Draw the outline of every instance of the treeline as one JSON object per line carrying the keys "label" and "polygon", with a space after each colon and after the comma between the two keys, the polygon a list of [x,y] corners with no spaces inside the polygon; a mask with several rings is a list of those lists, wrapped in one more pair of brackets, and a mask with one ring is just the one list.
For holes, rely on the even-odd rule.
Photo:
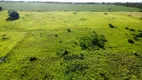
{"label": "treeline", "polygon": [[122,3],[118,2],[119,3],[114,3],[112,4],[123,6],[130,7],[134,7],[142,9],[142,3],[136,3],[138,2],[133,3],[135,2],[131,3],[133,2]]}

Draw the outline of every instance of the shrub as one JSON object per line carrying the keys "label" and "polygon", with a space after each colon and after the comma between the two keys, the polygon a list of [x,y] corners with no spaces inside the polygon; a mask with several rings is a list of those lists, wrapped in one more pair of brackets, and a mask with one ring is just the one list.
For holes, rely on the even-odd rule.
{"label": "shrub", "polygon": [[131,28],[131,29],[128,30],[135,32],[135,30]]}
{"label": "shrub", "polygon": [[115,28],[116,27],[111,24],[109,24],[110,29],[111,28]]}
{"label": "shrub", "polygon": [[77,12],[73,12],[73,14],[77,14]]}
{"label": "shrub", "polygon": [[82,54],[73,54],[71,55],[67,55],[62,58],[65,60],[73,60],[80,59],[84,59],[84,55]]}
{"label": "shrub", "polygon": [[36,57],[32,57],[28,60],[32,61],[36,61],[38,59]]}
{"label": "shrub", "polygon": [[57,33],[55,36],[56,37],[58,37]]}
{"label": "shrub", "polygon": [[93,34],[89,36],[84,36],[79,39],[80,47],[83,49],[81,50],[90,49],[96,48],[96,49],[100,48],[104,49],[105,42],[107,42],[107,41],[103,35],[99,35],[95,33],[97,32],[93,32]]}
{"label": "shrub", "polygon": [[142,32],[140,32],[135,36],[138,37],[142,37]]}
{"label": "shrub", "polygon": [[11,38],[6,35],[8,34],[4,34],[1,36],[3,41],[6,40],[10,39]]}
{"label": "shrub", "polygon": [[8,16],[7,20],[12,20],[10,21],[15,20],[19,19],[19,13],[17,11],[13,10],[9,10],[8,12],[9,18]]}
{"label": "shrub", "polygon": [[0,11],[4,10],[2,9],[4,8],[0,7]]}
{"label": "shrub", "polygon": [[70,52],[66,50],[61,50],[58,52],[56,52],[56,54],[62,57],[63,57],[69,54]]}
{"label": "shrub", "polygon": [[138,41],[140,40],[136,37],[134,37],[135,42],[136,41]]}
{"label": "shrub", "polygon": [[71,29],[67,29],[67,32],[71,32]]}
{"label": "shrub", "polygon": [[128,28],[130,27],[125,27],[126,30],[130,29]]}
{"label": "shrub", "polygon": [[80,20],[85,21],[87,19],[83,18],[80,18]]}
{"label": "shrub", "polygon": [[79,73],[84,71],[89,68],[88,67],[88,66],[82,63],[76,62],[77,63],[72,63],[66,66],[65,74],[67,75],[71,73]]}
{"label": "shrub", "polygon": [[128,39],[128,42],[132,44],[135,42],[131,39]]}
{"label": "shrub", "polygon": [[142,30],[138,30],[138,32],[142,32]]}
{"label": "shrub", "polygon": [[106,15],[107,15],[107,13],[103,13]]}

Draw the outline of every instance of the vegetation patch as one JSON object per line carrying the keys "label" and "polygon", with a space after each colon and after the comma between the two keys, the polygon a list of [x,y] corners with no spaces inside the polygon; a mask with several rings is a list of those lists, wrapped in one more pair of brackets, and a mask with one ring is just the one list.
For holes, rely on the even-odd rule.
{"label": "vegetation patch", "polygon": [[73,12],[73,14],[77,14],[77,12]]}
{"label": "vegetation patch", "polygon": [[71,32],[71,29],[67,29],[67,32]]}
{"label": "vegetation patch", "polygon": [[106,15],[108,15],[108,13],[103,13]]}
{"label": "vegetation patch", "polygon": [[87,19],[83,18],[80,18],[80,20],[85,21]]}
{"label": "vegetation patch", "polygon": [[80,60],[84,59],[84,55],[82,54],[69,54],[71,55],[67,55],[62,58],[65,60],[74,60],[79,59],[77,60],[81,59]]}
{"label": "vegetation patch", "polygon": [[135,32],[135,29],[127,27],[125,27],[125,29],[130,31]]}
{"label": "vegetation patch", "polygon": [[1,37],[1,38],[3,41],[8,40],[10,39],[9,35],[8,37],[7,34],[3,34]]}
{"label": "vegetation patch", "polygon": [[[135,76],[136,79],[140,79],[139,75],[141,72],[140,71],[140,67],[138,67],[142,64],[139,64],[139,61],[142,59],[135,57],[140,55],[136,54],[133,55],[133,54],[124,53],[114,53],[106,55],[108,56],[108,58],[109,62],[108,60],[109,65],[111,68],[112,69],[111,74],[113,74],[113,76],[120,77],[120,80],[130,80]],[[123,71],[123,75],[122,73]]]}
{"label": "vegetation patch", "polygon": [[105,42],[107,42],[107,41],[104,36],[105,35],[98,35],[95,31],[89,36],[84,36],[79,39],[80,46],[82,49],[83,50],[89,49],[87,50],[93,49],[97,49],[102,48],[100,49],[105,49],[104,46],[105,46]]}
{"label": "vegetation patch", "polygon": [[30,61],[33,62],[31,61],[36,61],[38,59],[36,57],[32,57],[28,60]]}
{"label": "vegetation patch", "polygon": [[135,42],[131,39],[128,39],[128,42],[132,44]]}
{"label": "vegetation patch", "polygon": [[111,24],[109,24],[110,29],[111,28],[115,28],[116,27]]}
{"label": "vegetation patch", "polygon": [[141,38],[142,38],[142,32],[139,32],[139,33],[134,36]]}
{"label": "vegetation patch", "polygon": [[66,50],[61,50],[55,53],[57,54],[57,55],[62,57],[67,55],[71,53],[70,51]]}
{"label": "vegetation patch", "polygon": [[66,66],[65,74],[68,75],[71,73],[81,73],[88,69],[88,66],[85,64],[78,62],[73,62],[69,64]]}
{"label": "vegetation patch", "polygon": [[19,13],[17,11],[13,10],[9,10],[8,13],[9,17],[5,20],[10,21],[11,21],[19,19]]}
{"label": "vegetation patch", "polygon": [[2,9],[4,8],[0,7],[0,11],[4,10]]}

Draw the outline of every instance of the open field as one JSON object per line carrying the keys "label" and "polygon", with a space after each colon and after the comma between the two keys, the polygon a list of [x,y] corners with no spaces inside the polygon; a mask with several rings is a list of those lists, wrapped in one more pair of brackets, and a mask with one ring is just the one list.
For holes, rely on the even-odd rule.
{"label": "open field", "polygon": [[[2,11],[0,14],[0,80],[53,80],[73,80],[71,79],[78,80],[142,80],[142,37],[134,37],[137,35],[142,33],[142,13],[138,12],[75,12],[77,13],[71,12],[60,12],[56,11],[52,12],[37,12],[19,11],[20,19],[13,21],[6,21],[7,15],[7,11]],[[95,49],[83,50],[80,46],[79,39],[83,36],[89,36],[95,31],[99,35],[104,35],[107,41],[105,44],[104,49]],[[130,38],[134,43],[127,42]],[[116,27],[112,28],[108,25],[111,24]],[[4,62],[1,58],[5,58]]]}
{"label": "open field", "polygon": [[17,10],[32,11],[40,11],[38,12],[45,11],[89,11],[98,12],[102,11],[100,12],[104,11],[102,12],[110,11],[114,12],[119,11],[127,11],[131,12],[135,11],[139,11],[141,10],[137,8],[127,7],[121,6],[102,4],[63,4],[47,3],[7,3],[1,2],[0,5],[1,6],[6,10],[13,9]]}

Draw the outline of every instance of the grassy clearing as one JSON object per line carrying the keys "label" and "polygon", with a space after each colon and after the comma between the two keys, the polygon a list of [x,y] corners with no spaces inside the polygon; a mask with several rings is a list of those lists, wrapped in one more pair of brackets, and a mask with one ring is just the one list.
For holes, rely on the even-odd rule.
{"label": "grassy clearing", "polygon": [[[7,17],[7,13],[7,11],[0,12],[0,22],[1,20],[0,27],[0,58],[5,57],[4,61],[0,63],[0,79],[7,79],[22,80],[20,79],[28,80],[32,79],[33,80],[37,79],[48,80],[52,79],[59,80],[66,80],[71,79],[80,80],[92,79],[119,80],[123,80],[130,79],[139,80],[142,78],[141,74],[142,66],[141,62],[142,52],[142,39],[140,36],[142,28],[142,21],[137,17],[133,16],[129,16],[120,12],[78,12],[77,11],[75,15],[74,12],[32,12],[20,11],[20,19],[13,21],[4,21]],[[99,35],[104,35],[107,41],[105,44],[103,49],[93,50],[95,49],[84,50],[80,47],[80,43],[79,41],[81,37],[85,36],[89,36],[95,31]],[[128,42],[129,38],[135,42],[132,44]],[[109,23],[116,27],[114,28],[110,28]],[[140,40],[136,41],[133,37],[136,37]],[[130,14],[138,15],[134,13]],[[89,39],[85,41],[90,41]]]}
{"label": "grassy clearing", "polygon": [[100,12],[104,11],[102,12],[110,11],[114,12],[119,11],[127,11],[131,12],[136,11],[140,11],[140,9],[136,8],[127,7],[121,6],[102,4],[62,4],[46,3],[5,3],[1,2],[0,5],[1,6],[6,10],[13,9],[17,10],[21,10],[22,12],[22,10],[27,11],[36,11],[40,12],[45,11],[90,11],[97,12],[102,11]]}

